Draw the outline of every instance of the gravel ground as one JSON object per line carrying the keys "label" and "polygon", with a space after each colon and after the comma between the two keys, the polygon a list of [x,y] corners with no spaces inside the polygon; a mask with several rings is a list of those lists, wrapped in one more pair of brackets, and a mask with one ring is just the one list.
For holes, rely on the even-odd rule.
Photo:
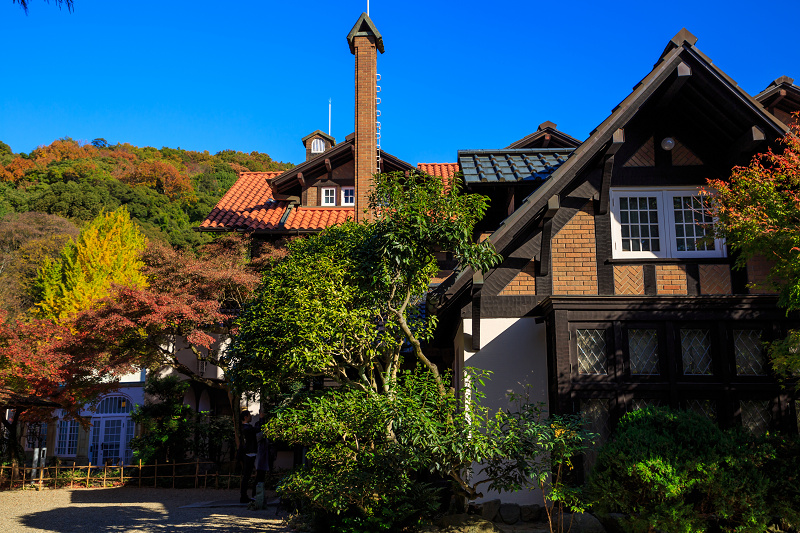
{"label": "gravel ground", "polygon": [[107,489],[50,489],[0,492],[0,533],[30,532],[172,532],[177,533],[207,531],[213,533],[246,532],[288,533],[292,532],[275,513],[274,507],[263,511],[249,511],[244,507],[180,508],[186,505],[204,501],[238,501],[238,490],[188,489],[111,488]]}

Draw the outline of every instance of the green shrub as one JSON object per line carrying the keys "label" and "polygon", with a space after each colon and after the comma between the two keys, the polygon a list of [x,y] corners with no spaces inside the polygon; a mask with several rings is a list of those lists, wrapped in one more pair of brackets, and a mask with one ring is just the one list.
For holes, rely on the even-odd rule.
{"label": "green shrub", "polygon": [[595,511],[602,516],[612,512],[627,514],[622,524],[626,532],[645,532],[655,530],[692,533],[712,529],[726,532],[759,533],[766,531],[774,516],[781,516],[785,521],[797,523],[797,510],[800,506],[796,479],[800,458],[798,442],[772,436],[756,438],[737,430],[724,432],[708,419],[693,413],[650,408],[627,414],[620,423],[615,438],[602,448],[588,484],[588,490]]}

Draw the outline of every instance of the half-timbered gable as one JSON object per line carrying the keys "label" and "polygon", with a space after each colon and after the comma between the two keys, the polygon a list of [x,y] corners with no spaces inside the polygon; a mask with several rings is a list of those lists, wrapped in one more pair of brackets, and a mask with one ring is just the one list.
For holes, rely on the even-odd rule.
{"label": "half-timbered gable", "polygon": [[[592,133],[538,181],[532,191],[488,236],[505,259],[497,268],[481,274],[466,270],[444,284],[438,294],[443,338],[452,332],[457,370],[469,365],[494,370],[500,382],[489,386],[488,399],[502,405],[505,392],[533,383],[532,398],[543,400],[554,413],[584,412],[595,420],[595,430],[606,435],[618,417],[632,409],[654,404],[700,411],[727,427],[741,424],[755,431],[771,428],[797,432],[795,400],[779,385],[764,357],[762,342],[779,337],[798,320],[785,314],[768,288],[756,286],[769,266],[756,260],[745,270],[733,269],[734,259],[723,241],[715,238],[700,196],[708,178],[727,178],[733,166],[747,163],[755,153],[764,151],[787,132],[786,124],[733,82],[695,47],[696,38],[684,29],[672,39],[652,70]],[[485,186],[496,176],[519,175],[524,168],[516,149],[458,152],[467,183],[477,174]],[[492,200],[503,203],[507,195]]]}

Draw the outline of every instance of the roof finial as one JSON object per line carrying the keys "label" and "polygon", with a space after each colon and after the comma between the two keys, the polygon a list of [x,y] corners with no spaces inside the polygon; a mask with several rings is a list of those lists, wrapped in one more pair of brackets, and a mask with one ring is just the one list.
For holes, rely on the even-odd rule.
{"label": "roof finial", "polygon": [[369,5],[370,7],[369,0],[367,0],[367,14],[369,17],[370,10]]}

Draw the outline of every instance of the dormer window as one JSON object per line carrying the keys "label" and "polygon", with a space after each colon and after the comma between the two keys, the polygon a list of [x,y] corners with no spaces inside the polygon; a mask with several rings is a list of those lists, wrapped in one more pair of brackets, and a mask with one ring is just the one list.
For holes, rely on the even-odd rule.
{"label": "dormer window", "polygon": [[323,188],[322,187],[321,204],[323,206],[336,206],[336,189],[332,187],[327,187]]}
{"label": "dormer window", "polygon": [[713,237],[712,219],[706,209],[698,189],[659,190],[643,188],[615,189],[610,192],[613,251],[612,256],[618,259],[659,258],[725,257],[724,241]]}
{"label": "dormer window", "polygon": [[312,140],[311,147],[311,153],[322,153],[325,149],[324,141],[319,138],[317,138]]}
{"label": "dormer window", "polygon": [[355,205],[355,192],[354,187],[342,187],[342,205],[346,206],[350,206]]}

